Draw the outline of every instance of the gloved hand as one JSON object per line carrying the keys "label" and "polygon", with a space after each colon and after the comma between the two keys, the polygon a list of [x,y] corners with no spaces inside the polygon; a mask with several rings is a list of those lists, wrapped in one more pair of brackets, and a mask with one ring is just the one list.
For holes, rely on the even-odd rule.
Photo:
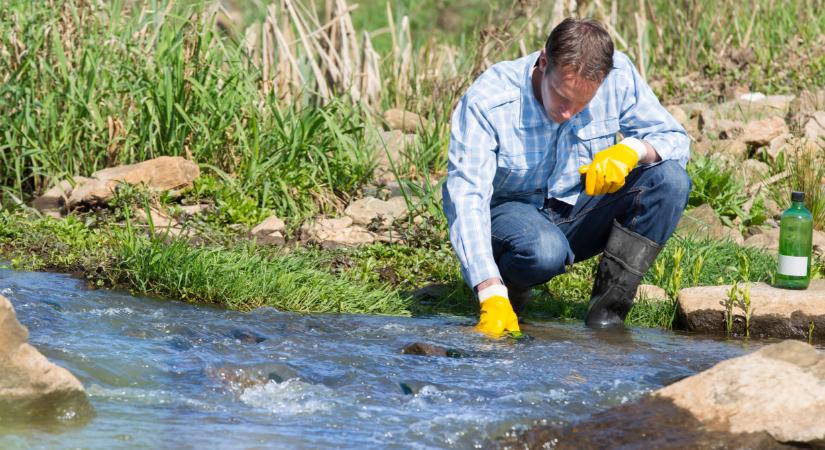
{"label": "gloved hand", "polygon": [[518,319],[513,310],[507,295],[506,287],[502,285],[493,285],[479,292],[479,299],[481,302],[481,311],[479,323],[476,325],[475,330],[483,333],[493,338],[498,338],[507,332],[511,333],[516,337],[520,337],[521,333],[518,323]]}
{"label": "gloved hand", "polygon": [[593,196],[616,192],[624,185],[626,176],[637,164],[640,159],[646,155],[647,150],[645,145],[641,140],[633,138],[626,138],[619,143],[597,153],[590,164],[579,167],[579,174],[586,174],[585,185],[585,190],[588,195]]}

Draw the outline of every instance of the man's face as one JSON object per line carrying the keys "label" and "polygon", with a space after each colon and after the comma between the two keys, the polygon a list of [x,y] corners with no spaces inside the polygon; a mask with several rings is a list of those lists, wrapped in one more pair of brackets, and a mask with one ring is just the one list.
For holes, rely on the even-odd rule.
{"label": "man's face", "polygon": [[571,70],[567,70],[563,67],[555,68],[546,74],[546,59],[543,52],[538,65],[542,75],[540,84],[543,107],[550,118],[555,122],[560,124],[566,121],[576,114],[583,110],[596,94],[600,83],[583,79]]}

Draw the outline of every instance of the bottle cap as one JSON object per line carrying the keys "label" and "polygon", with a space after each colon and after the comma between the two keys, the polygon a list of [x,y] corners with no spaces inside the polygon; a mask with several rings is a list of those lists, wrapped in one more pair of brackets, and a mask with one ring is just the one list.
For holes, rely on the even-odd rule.
{"label": "bottle cap", "polygon": [[793,191],[791,197],[792,202],[803,202],[805,198],[805,193],[803,192],[797,191]]}

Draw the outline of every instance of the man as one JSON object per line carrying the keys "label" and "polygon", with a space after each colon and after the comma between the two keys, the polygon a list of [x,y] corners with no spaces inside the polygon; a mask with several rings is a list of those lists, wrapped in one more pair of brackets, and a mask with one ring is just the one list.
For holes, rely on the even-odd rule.
{"label": "man", "polygon": [[[691,183],[685,169],[689,154],[689,138],[681,125],[664,109],[626,55],[615,50],[610,37],[597,21],[568,18],[551,31],[543,50],[517,60],[497,63],[481,75],[465,93],[452,116],[448,177],[443,190],[444,208],[449,224],[450,236],[465,280],[481,301],[481,317],[476,329],[494,337],[519,330],[516,314],[529,298],[530,289],[564,272],[566,265],[604,252],[598,269],[585,322],[590,327],[621,326],[630,309],[638,284],[675,228],[686,205]],[[624,138],[617,143],[618,131]]]}

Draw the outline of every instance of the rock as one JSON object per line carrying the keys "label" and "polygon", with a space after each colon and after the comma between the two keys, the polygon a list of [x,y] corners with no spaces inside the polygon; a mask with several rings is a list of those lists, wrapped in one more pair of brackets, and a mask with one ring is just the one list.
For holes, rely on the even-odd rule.
{"label": "rock", "polygon": [[818,111],[813,114],[813,116],[806,122],[804,130],[805,136],[809,141],[814,143],[821,147],[825,148],[825,111]]}
{"label": "rock", "polygon": [[191,187],[200,174],[200,170],[197,164],[181,157],[162,156],[157,158],[130,165],[124,165],[95,172],[92,176],[99,180],[121,182],[133,185],[144,185],[151,189],[164,191],[185,189]]}
{"label": "rock", "polygon": [[387,227],[391,225],[394,220],[406,216],[407,210],[403,197],[396,197],[385,201],[372,197],[367,197],[358,200],[350,204],[345,210],[345,214],[351,218],[356,225],[371,225],[375,221],[380,221],[383,227]]}
{"label": "rock", "polygon": [[[778,251],[779,243],[779,238],[780,228],[773,228],[751,236],[746,240],[744,241],[744,245],[761,248],[773,252]],[[813,251],[820,254],[825,253],[825,233],[818,230],[813,230]]]}
{"label": "rock", "polygon": [[439,283],[432,283],[415,290],[411,295],[415,300],[427,302],[435,300],[439,300],[447,296],[450,292],[452,288],[450,285]]}
{"label": "rock", "polygon": [[266,219],[251,230],[251,235],[256,238],[259,244],[270,245],[283,245],[285,242],[285,222],[281,219],[273,215]]}
{"label": "rock", "polygon": [[208,211],[212,208],[212,204],[198,204],[194,205],[188,205],[180,206],[181,213],[184,218],[189,218],[206,213]]}
{"label": "rock", "polygon": [[756,102],[764,100],[767,97],[763,94],[757,92],[753,93],[748,92],[750,93],[746,93],[739,96],[739,99],[748,102]]}
{"label": "rock", "polygon": [[435,356],[456,358],[461,357],[462,353],[458,350],[450,349],[426,343],[417,342],[405,346],[401,351],[402,354],[425,356]]}
{"label": "rock", "polygon": [[720,139],[726,140],[735,139],[742,135],[744,131],[744,124],[739,121],[721,119],[716,121],[714,125],[713,131],[715,131]]}
{"label": "rock", "polygon": [[14,420],[32,420],[73,418],[79,420],[91,415],[91,409],[82,384],[67,370],[52,363],[36,349],[27,343],[28,330],[18,322],[12,304],[4,297],[0,295],[0,423],[3,418]]}
{"label": "rock", "polygon": [[415,144],[418,140],[417,134],[406,134],[400,130],[394,129],[389,131],[380,131],[378,134],[378,141],[375,146],[375,153],[377,165],[376,170],[382,172],[390,172],[393,165],[397,168],[401,165],[403,156],[407,147]]}
{"label": "rock", "polygon": [[766,151],[770,162],[775,163],[777,159],[781,153],[788,153],[789,143],[793,138],[789,133],[785,133],[776,137],[772,139],[766,147]]}
{"label": "rock", "polygon": [[638,301],[638,300],[643,298],[649,300],[657,299],[662,300],[668,299],[668,296],[665,290],[655,285],[647,284],[642,284],[638,286],[634,301]]}
{"label": "rock", "polygon": [[668,112],[672,115],[674,119],[678,122],[685,128],[689,121],[689,116],[687,112],[681,106],[677,105],[669,105],[665,107]]}
{"label": "rock", "polygon": [[[758,337],[801,338],[807,339],[810,322],[814,322],[814,338],[821,339],[825,336],[825,304],[822,300],[825,296],[825,280],[812,280],[808,290],[790,290],[775,288],[763,283],[750,283],[750,293],[752,316],[750,322],[750,335]],[[687,288],[680,291],[678,298],[678,311],[680,323],[688,330],[697,332],[721,334],[725,333],[725,304],[730,286],[723,285]],[[740,305],[735,305],[732,310],[734,318],[734,332],[739,335],[745,335],[745,312]]]}
{"label": "rock", "polygon": [[748,355],[721,362],[712,368],[654,392],[655,397],[671,400],[676,405],[688,411],[703,424],[712,429],[734,433],[753,433],[766,432],[778,442],[811,444],[816,446],[825,445],[825,354],[805,343],[794,341],[786,341],[767,346]]}
{"label": "rock", "polygon": [[815,112],[825,110],[825,88],[815,91],[805,90],[800,93],[799,100],[799,113],[806,115],[812,114]]}
{"label": "rock", "polygon": [[361,226],[355,225],[350,217],[343,217],[341,218],[329,219],[323,218],[319,219],[314,222],[305,224],[301,228],[301,232],[302,238],[306,241],[314,241],[320,244],[324,248],[330,249],[374,243],[375,239],[375,235]]}
{"label": "rock", "polygon": [[101,206],[106,204],[113,196],[118,184],[116,181],[92,179],[76,186],[72,191],[67,203],[67,209],[71,210],[81,206],[91,207],[92,206]]}
{"label": "rock", "polygon": [[747,159],[740,164],[736,169],[742,179],[746,185],[750,185],[760,181],[767,177],[770,172],[770,167],[767,163],[754,159]]}
{"label": "rock", "polygon": [[718,147],[717,147],[719,154],[729,156],[734,159],[739,160],[746,158],[748,154],[748,146],[743,140],[725,140],[718,143]]}
{"label": "rock", "polygon": [[251,387],[260,386],[272,382],[279,383],[291,379],[300,379],[299,373],[289,366],[284,364],[262,364],[264,365],[246,366],[241,366],[227,365],[216,367],[211,366],[206,368],[205,372],[206,376],[221,383],[233,391],[240,392]]}
{"label": "rock", "polygon": [[33,201],[31,206],[41,212],[45,213],[60,212],[67,203],[73,189],[78,186],[90,180],[89,178],[81,177],[74,177],[69,180],[63,180],[40,196]]}
{"label": "rock", "polygon": [[415,133],[422,128],[426,128],[426,122],[422,117],[415,113],[398,109],[390,109],[385,112],[383,118],[387,123],[390,130],[400,130],[406,133]]}
{"label": "rock", "polygon": [[253,344],[257,344],[266,341],[266,337],[252,331],[245,330],[239,329],[233,329],[230,333],[232,338],[239,341],[243,343]]}
{"label": "rock", "polygon": [[788,128],[783,119],[775,116],[766,119],[751,121],[745,127],[743,135],[743,139],[745,143],[756,147],[768,145],[772,139],[788,133]]}
{"label": "rock", "polygon": [[695,239],[703,239],[707,238],[716,239],[728,239],[738,244],[744,243],[744,239],[738,230],[725,226],[711,206],[707,204],[704,204],[689,210],[684,213],[677,226],[676,232],[682,236],[691,237]]}
{"label": "rock", "polygon": [[[150,208],[150,213],[153,225],[156,230],[162,230],[168,228],[178,227],[178,224],[176,220],[165,213],[154,208]],[[147,216],[145,209],[137,209],[135,212],[135,217],[143,223],[148,224],[149,222],[149,216]]]}

